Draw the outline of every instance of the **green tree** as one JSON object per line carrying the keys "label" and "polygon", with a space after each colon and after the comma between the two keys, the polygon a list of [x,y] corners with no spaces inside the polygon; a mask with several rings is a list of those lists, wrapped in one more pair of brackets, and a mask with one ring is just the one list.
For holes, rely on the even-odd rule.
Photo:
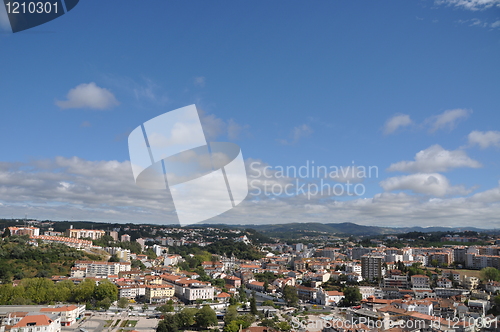
{"label": "green tree", "polygon": [[296,288],[288,285],[286,285],[283,290],[283,298],[287,304],[287,305],[292,306],[293,306],[297,305],[298,301],[298,296]]}
{"label": "green tree", "polygon": [[493,267],[489,267],[482,269],[480,272],[480,276],[482,280],[487,281],[500,281],[500,271],[497,269]]}
{"label": "green tree", "polygon": [[76,286],[74,290],[73,295],[75,302],[85,302],[89,301],[93,298],[95,289],[96,288],[95,281],[91,279],[84,279],[81,283]]}
{"label": "green tree", "polygon": [[362,295],[360,292],[358,287],[347,287],[343,290],[344,296],[344,297],[341,302],[341,306],[350,306],[355,305],[360,303],[358,302],[362,300]]}
{"label": "green tree", "polygon": [[10,237],[11,235],[10,229],[7,227],[6,227],[2,235],[2,238]]}
{"label": "green tree", "polygon": [[100,281],[98,286],[95,287],[95,291],[94,294],[95,298],[99,301],[101,301],[107,298],[111,300],[112,303],[118,299],[118,290],[117,286],[112,283],[109,280],[105,279],[101,281]]}
{"label": "green tree", "polygon": [[122,297],[122,298],[119,299],[117,304],[119,308],[123,309],[127,308],[129,302],[127,298]]}
{"label": "green tree", "polygon": [[194,325],[195,321],[195,316],[198,310],[197,310],[193,308],[185,308],[180,312],[178,313],[179,325],[180,329],[186,329]]}
{"label": "green tree", "polygon": [[277,323],[276,324],[276,328],[281,331],[290,331],[291,329],[291,327],[289,323],[285,321],[281,321]]}
{"label": "green tree", "polygon": [[203,328],[207,328],[211,326],[213,326],[217,324],[217,317],[215,312],[210,306],[206,305],[205,305],[197,312],[195,316],[196,324],[198,327]]}
{"label": "green tree", "polygon": [[258,313],[256,302],[255,293],[254,291],[250,300],[250,313],[253,315],[257,315]]}
{"label": "green tree", "polygon": [[109,258],[108,262],[120,262],[120,260],[116,254],[114,254]]}
{"label": "green tree", "polygon": [[177,315],[165,315],[164,319],[160,321],[157,327],[156,332],[178,332],[179,330],[179,324]]}

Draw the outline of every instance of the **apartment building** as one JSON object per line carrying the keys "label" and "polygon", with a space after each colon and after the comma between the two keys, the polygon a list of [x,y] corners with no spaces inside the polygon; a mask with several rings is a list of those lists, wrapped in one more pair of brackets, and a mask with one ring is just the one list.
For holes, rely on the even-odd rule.
{"label": "apartment building", "polygon": [[175,292],[173,285],[146,285],[145,290],[145,297],[147,302],[151,304],[152,303],[163,303],[174,296]]}
{"label": "apartment building", "polygon": [[75,229],[71,228],[66,230],[66,236],[70,238],[82,239],[82,238],[94,240],[100,239],[101,237],[105,235],[105,231],[99,230],[78,229]]}
{"label": "apartment building", "polygon": [[385,274],[385,269],[382,267],[385,261],[385,257],[383,255],[371,254],[367,254],[361,257],[361,269],[363,279],[368,280],[381,279]]}

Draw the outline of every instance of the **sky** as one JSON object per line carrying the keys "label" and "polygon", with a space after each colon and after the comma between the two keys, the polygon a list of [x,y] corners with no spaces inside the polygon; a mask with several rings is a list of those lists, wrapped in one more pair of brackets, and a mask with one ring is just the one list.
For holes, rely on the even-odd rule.
{"label": "sky", "polygon": [[[194,103],[199,111],[206,141],[238,143],[246,165],[249,193],[245,200],[231,210],[204,222],[235,224],[268,224],[298,222],[351,223],[384,226],[434,226],[500,228],[500,0],[330,1],[193,1],[85,0],[60,18],[28,30],[12,34],[3,6],[0,11],[0,218],[67,220],[169,224],[178,223],[174,203],[168,193],[136,186],[130,163],[128,136],[136,127],[157,116]],[[313,174],[314,166],[328,170],[328,176]]]}

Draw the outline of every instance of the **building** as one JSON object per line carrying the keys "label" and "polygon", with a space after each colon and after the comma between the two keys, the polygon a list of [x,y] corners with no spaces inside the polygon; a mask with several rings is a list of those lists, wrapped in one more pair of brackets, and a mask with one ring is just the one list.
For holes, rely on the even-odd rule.
{"label": "building", "polygon": [[24,317],[16,324],[11,328],[10,332],[60,332],[61,330],[60,318],[54,315],[49,315],[42,314],[40,315],[28,315]]}
{"label": "building", "polygon": [[111,275],[117,275],[121,272],[131,270],[131,262],[112,262],[90,261],[75,261],[75,269],[71,269],[71,277],[76,278],[75,274],[81,275],[82,271],[84,271],[84,277],[93,277],[106,278]]}
{"label": "building", "polygon": [[320,304],[329,306],[338,304],[344,297],[344,296],[343,292],[335,291],[324,291],[321,287],[317,292],[317,297],[316,301]]}
{"label": "building", "polygon": [[147,302],[151,304],[152,303],[163,303],[167,301],[169,299],[174,296],[175,292],[174,287],[171,285],[147,285],[145,288],[145,297]]}
{"label": "building", "polygon": [[65,306],[53,308],[42,308],[39,312],[46,314],[58,315],[60,319],[61,326],[70,326],[76,323],[79,318],[83,317],[85,309],[85,305],[75,306],[77,305],[68,305],[70,306]]}
{"label": "building", "polygon": [[363,279],[367,280],[371,280],[380,279],[385,275],[384,262],[385,264],[385,258],[383,255],[371,254],[366,254],[361,257],[361,269]]}
{"label": "building", "polygon": [[423,289],[429,289],[430,287],[429,281],[429,277],[424,275],[414,275],[410,277],[411,281],[412,288]]}
{"label": "building", "polygon": [[126,234],[123,234],[120,239],[122,243],[123,242],[130,242],[131,240],[131,239],[130,235]]}
{"label": "building", "polygon": [[118,232],[116,231],[109,231],[107,232],[110,237],[113,238],[113,241],[118,241],[119,237],[118,236]]}
{"label": "building", "polygon": [[97,240],[98,239],[105,235],[105,231],[99,230],[76,229],[73,229],[71,225],[71,229],[66,230],[66,236],[70,238],[83,239]]}
{"label": "building", "polygon": [[20,226],[22,227],[8,227],[9,230],[11,235],[17,235],[22,236],[20,235],[38,236],[40,235],[39,230],[40,232],[40,229],[35,227],[24,227]]}
{"label": "building", "polygon": [[34,235],[29,237],[32,241],[33,239],[33,243],[37,243],[38,239],[44,243],[54,243],[63,244],[67,246],[79,249],[84,248],[89,248],[93,245],[92,241],[66,237],[54,236],[43,235],[35,236]]}

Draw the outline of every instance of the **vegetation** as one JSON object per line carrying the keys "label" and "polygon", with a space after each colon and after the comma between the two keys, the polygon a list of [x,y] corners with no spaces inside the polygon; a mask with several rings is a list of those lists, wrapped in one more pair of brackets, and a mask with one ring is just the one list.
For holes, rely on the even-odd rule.
{"label": "vegetation", "polygon": [[57,302],[62,302],[85,303],[90,308],[101,308],[108,309],[112,302],[117,300],[118,290],[116,286],[106,279],[101,281],[97,287],[94,280],[86,279],[76,286],[72,281],[67,280],[59,282],[55,284],[49,279],[43,278],[26,278],[21,281],[19,285],[15,287],[11,284],[4,284],[0,285],[0,305],[17,305],[40,304],[53,304]]}
{"label": "vegetation", "polygon": [[217,324],[217,319],[215,311],[208,306],[205,306],[199,310],[192,308],[184,308],[181,312],[174,314],[166,314],[163,320],[160,321],[156,330],[158,332],[174,332],[192,328],[197,328],[206,329]]}
{"label": "vegetation", "polygon": [[39,277],[45,278],[57,275],[68,275],[72,266],[76,260],[88,259],[93,260],[98,260],[98,257],[74,249],[61,244],[46,244],[38,243],[38,246],[29,245],[29,236],[9,236],[0,241],[0,282],[5,283],[10,283],[14,278],[19,280],[24,278]]}

